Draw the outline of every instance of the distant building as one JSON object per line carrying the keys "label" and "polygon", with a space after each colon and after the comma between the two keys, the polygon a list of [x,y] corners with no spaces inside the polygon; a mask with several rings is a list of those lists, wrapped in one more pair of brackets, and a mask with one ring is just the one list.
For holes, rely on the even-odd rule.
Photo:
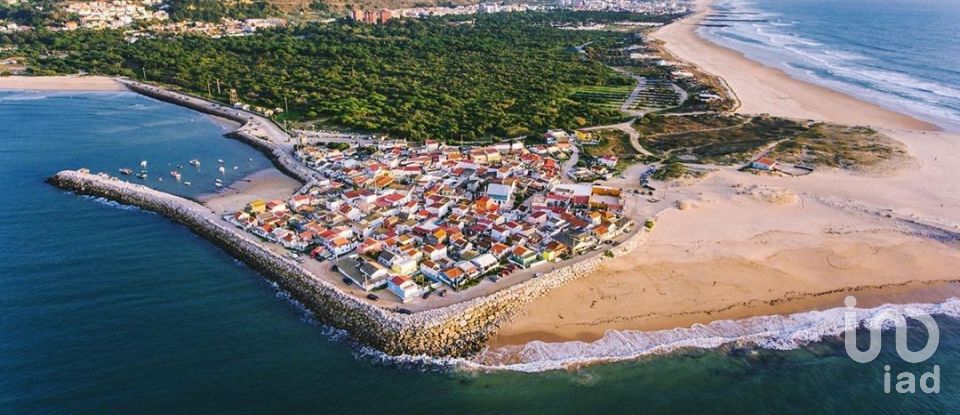
{"label": "distant building", "polygon": [[755,169],[771,171],[776,169],[777,165],[777,162],[771,158],[767,157],[763,157],[751,163],[751,167],[755,168]]}
{"label": "distant building", "polygon": [[351,10],[351,14],[352,20],[353,20],[357,22],[362,22],[364,19],[364,14],[363,10],[359,9],[353,9]]}
{"label": "distant building", "polygon": [[367,24],[376,24],[377,22],[377,12],[371,10],[367,10],[363,12],[363,22]]}
{"label": "distant building", "polygon": [[381,24],[385,23],[391,19],[392,18],[392,14],[390,10],[386,9],[382,9],[379,13],[378,19]]}

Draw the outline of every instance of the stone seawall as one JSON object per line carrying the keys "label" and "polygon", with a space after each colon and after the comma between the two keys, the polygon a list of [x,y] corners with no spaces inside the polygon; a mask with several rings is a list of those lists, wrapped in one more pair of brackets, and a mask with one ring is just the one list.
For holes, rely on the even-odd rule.
{"label": "stone seawall", "polygon": [[[68,170],[59,172],[47,180],[55,186],[81,194],[101,197],[159,213],[187,227],[216,244],[275,282],[314,313],[318,320],[348,331],[354,339],[392,355],[420,355],[464,357],[478,352],[503,323],[526,303],[542,295],[551,289],[592,272],[607,258],[599,255],[504,289],[493,294],[445,307],[423,311],[411,315],[398,313],[366,302],[315,276],[298,263],[271,251],[254,236],[231,225],[205,207],[194,202],[141,185],[125,182],[104,174],[94,174]],[[616,247],[610,249],[615,256],[630,253],[643,231],[638,231]]]}
{"label": "stone seawall", "polygon": [[272,137],[276,140],[285,140],[286,136],[275,123],[256,114],[225,106],[221,104],[198,97],[172,91],[159,87],[142,83],[124,80],[123,84],[132,91],[159,100],[188,108],[204,113],[234,121],[241,124],[240,128],[227,134],[227,136],[241,141],[264,153],[277,169],[303,183],[307,183],[317,178],[317,173],[297,161],[286,151],[269,138],[258,137],[249,131],[255,128],[255,123],[270,124],[270,128],[276,130],[281,137]]}

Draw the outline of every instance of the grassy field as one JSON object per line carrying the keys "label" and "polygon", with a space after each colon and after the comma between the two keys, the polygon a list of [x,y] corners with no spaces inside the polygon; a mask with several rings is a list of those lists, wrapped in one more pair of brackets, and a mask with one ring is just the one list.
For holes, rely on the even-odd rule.
{"label": "grassy field", "polygon": [[905,147],[900,143],[867,127],[854,127],[820,123],[815,125],[792,140],[781,142],[768,154],[781,162],[861,170],[876,167],[890,160],[902,159],[908,157]]}
{"label": "grassy field", "polygon": [[576,88],[570,99],[580,102],[585,103],[597,104],[606,108],[616,109],[620,107],[633,90],[633,86],[587,86]]}
{"label": "grassy field", "polygon": [[592,158],[596,158],[610,154],[616,155],[619,159],[616,168],[622,170],[630,165],[635,159],[637,153],[630,142],[629,136],[623,131],[610,129],[612,130],[600,130],[591,132],[598,140],[598,144],[594,145],[583,145],[583,150],[586,156]]}
{"label": "grassy field", "polygon": [[708,114],[702,115],[668,117],[657,115],[648,115],[633,125],[641,134],[641,144],[670,162],[679,160],[695,163],[728,164],[741,164],[750,161],[765,149],[770,149],[769,156],[783,163],[851,169],[866,169],[880,165],[886,161],[906,157],[906,152],[903,145],[869,128],[844,126],[824,123],[809,124],[783,118],[763,116],[746,117]]}
{"label": "grassy field", "polygon": [[779,140],[794,138],[807,129],[804,125],[787,119],[757,116],[745,124],[732,128],[721,130],[687,132],[649,138],[641,136],[641,141],[644,147],[655,151],[665,156],[705,163],[728,164],[742,163],[750,160],[756,152]]}
{"label": "grassy field", "polygon": [[686,116],[665,116],[654,114],[648,114],[639,119],[633,124],[633,128],[643,135],[680,133],[699,130],[732,127],[749,119],[749,117],[737,115],[711,114],[702,114]]}

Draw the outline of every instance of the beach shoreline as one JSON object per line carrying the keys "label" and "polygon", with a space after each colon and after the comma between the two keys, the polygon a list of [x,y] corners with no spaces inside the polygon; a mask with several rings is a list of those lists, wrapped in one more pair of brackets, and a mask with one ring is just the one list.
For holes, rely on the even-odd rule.
{"label": "beach shoreline", "polygon": [[230,213],[242,210],[245,205],[254,199],[275,200],[273,199],[286,200],[301,187],[301,183],[286,175],[275,168],[269,167],[253,173],[231,183],[222,190],[214,193],[207,193],[197,196],[197,201],[215,212],[222,214]]}
{"label": "beach shoreline", "polygon": [[63,75],[61,76],[12,76],[0,77],[0,90],[50,91],[108,92],[127,91],[126,87],[115,79],[111,77],[92,75]]}
{"label": "beach shoreline", "polygon": [[872,127],[904,144],[912,159],[896,163],[887,174],[872,175],[833,169],[820,169],[810,176],[789,178],[747,174],[724,168],[692,183],[661,183],[661,208],[651,214],[658,222],[641,247],[592,274],[553,291],[529,305],[489,342],[490,355],[530,346],[531,351],[563,349],[562,343],[576,340],[588,346],[618,333],[694,328],[717,321],[749,324],[748,319],[841,308],[844,296],[855,295],[860,307],[910,303],[939,303],[960,295],[959,255],[955,254],[960,223],[960,202],[955,185],[927,186],[923,183],[956,183],[951,166],[960,159],[951,154],[960,150],[960,136],[923,121],[829,89],[801,81],[701,37],[695,32],[711,1],[698,1],[698,13],[659,29],[654,35],[674,57],[724,81],[741,103],[736,113],[769,115]]}
{"label": "beach shoreline", "polygon": [[695,3],[697,12],[692,15],[662,27],[650,36],[663,42],[666,49],[679,60],[695,66],[705,72],[723,79],[741,103],[736,112],[746,114],[767,114],[795,119],[809,119],[849,125],[865,125],[875,127],[910,130],[941,131],[941,127],[905,114],[890,110],[841,92],[793,78],[784,71],[750,59],[740,52],[715,43],[701,36],[697,32],[700,22],[710,13],[713,0],[699,0]]}

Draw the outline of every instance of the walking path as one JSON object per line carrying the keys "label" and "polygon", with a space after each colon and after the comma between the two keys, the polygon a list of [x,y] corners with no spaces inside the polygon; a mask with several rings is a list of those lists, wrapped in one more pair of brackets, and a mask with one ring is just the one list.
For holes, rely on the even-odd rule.
{"label": "walking path", "polygon": [[596,126],[580,129],[580,131],[591,131],[611,129],[619,130],[625,132],[629,136],[631,145],[637,153],[647,156],[651,156],[655,155],[643,147],[639,142],[640,134],[631,126],[636,120],[635,118],[622,123],[608,125]]}

